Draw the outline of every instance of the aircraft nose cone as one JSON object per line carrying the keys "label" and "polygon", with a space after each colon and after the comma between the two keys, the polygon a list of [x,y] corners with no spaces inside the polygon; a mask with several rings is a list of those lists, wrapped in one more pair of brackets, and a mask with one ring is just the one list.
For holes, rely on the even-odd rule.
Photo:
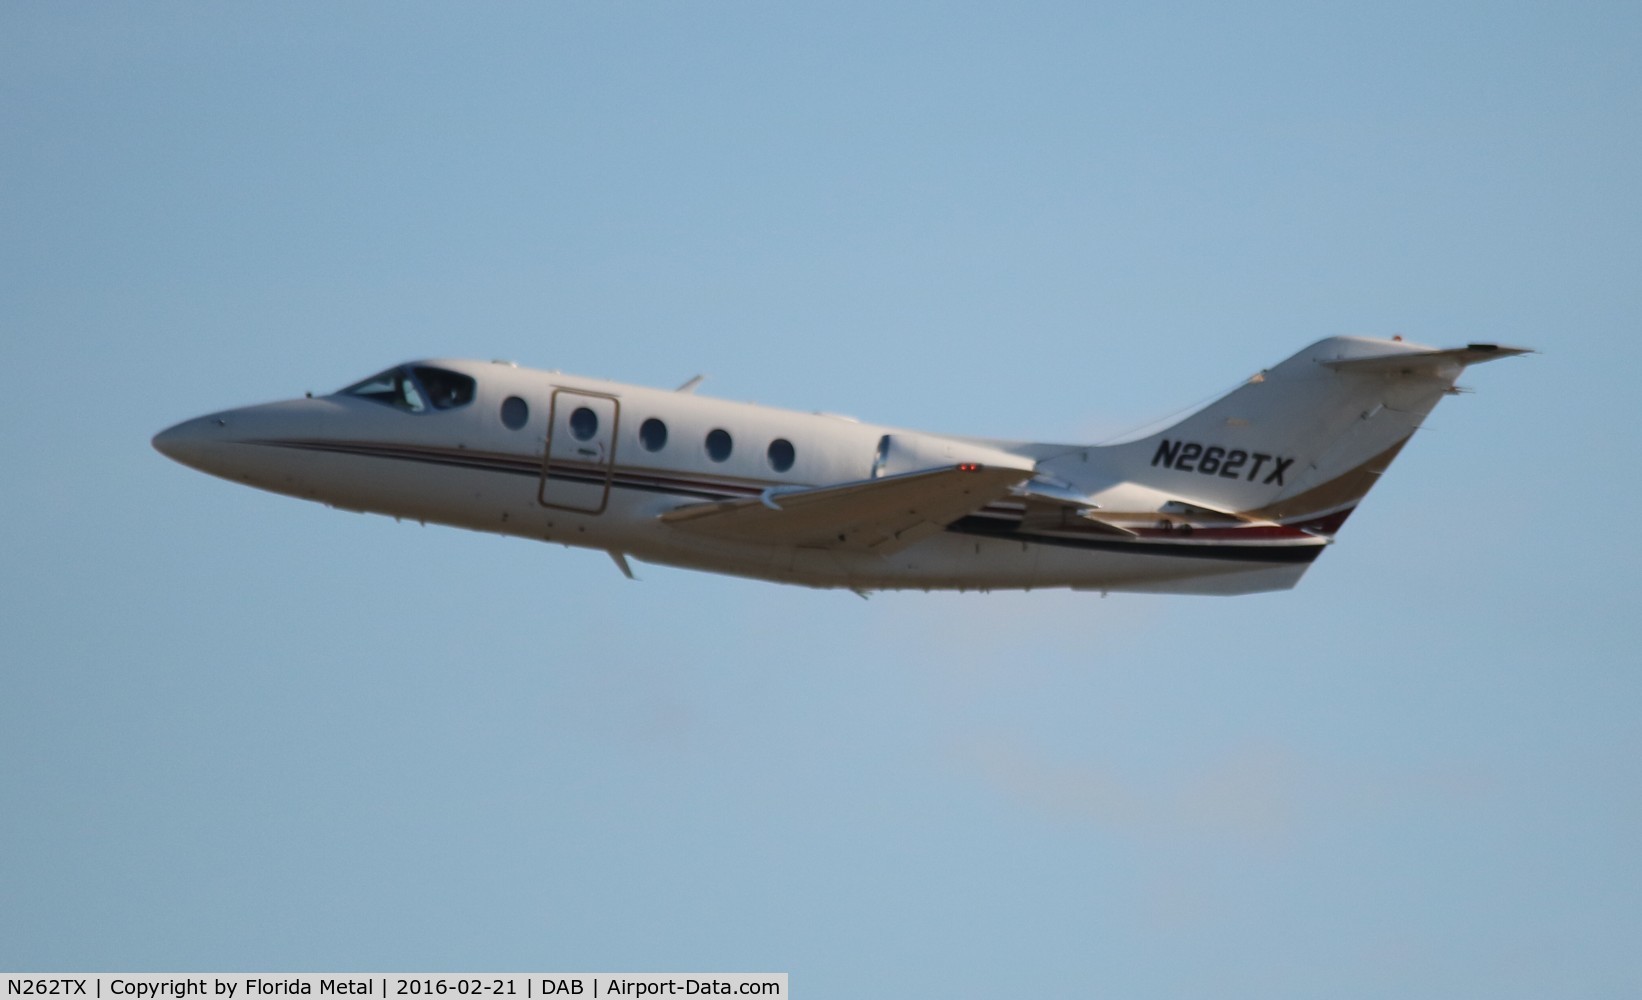
{"label": "aircraft nose cone", "polygon": [[220,442],[227,421],[219,417],[202,417],[179,423],[162,431],[153,437],[152,446],[162,454],[182,464],[200,469],[210,445]]}

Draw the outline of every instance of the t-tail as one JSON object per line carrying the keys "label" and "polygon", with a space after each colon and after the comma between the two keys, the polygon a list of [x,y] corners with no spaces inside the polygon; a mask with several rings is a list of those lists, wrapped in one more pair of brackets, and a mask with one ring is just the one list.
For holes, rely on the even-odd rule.
{"label": "t-tail", "polygon": [[[1456,393],[1455,381],[1467,365],[1525,353],[1526,349],[1479,343],[1453,349],[1437,349],[1394,340],[1341,336],[1318,341],[1164,431],[1142,440],[1088,450],[1084,468],[1100,469],[1104,482],[1083,484],[1101,508],[1090,513],[1118,525],[1151,523],[1163,528],[1215,522],[1298,530],[1314,536],[1332,536],[1446,393]],[[1040,470],[1070,481],[1078,479],[1079,456],[1068,455],[1040,464]]]}

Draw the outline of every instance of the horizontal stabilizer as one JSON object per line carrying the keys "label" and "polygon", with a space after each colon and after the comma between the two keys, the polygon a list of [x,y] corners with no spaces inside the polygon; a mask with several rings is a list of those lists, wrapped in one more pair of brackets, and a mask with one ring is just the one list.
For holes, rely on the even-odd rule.
{"label": "horizontal stabilizer", "polygon": [[1031,470],[964,463],[832,486],[767,490],[758,497],[690,505],[661,514],[660,520],[679,529],[744,542],[827,548],[866,549],[887,554],[943,529],[947,524],[1008,494],[1011,487],[1031,477]]}
{"label": "horizontal stabilizer", "polygon": [[1338,371],[1374,374],[1440,375],[1445,368],[1460,367],[1530,353],[1530,349],[1488,344],[1471,344],[1463,348],[1441,349],[1424,349],[1390,354],[1320,361],[1325,366]]}

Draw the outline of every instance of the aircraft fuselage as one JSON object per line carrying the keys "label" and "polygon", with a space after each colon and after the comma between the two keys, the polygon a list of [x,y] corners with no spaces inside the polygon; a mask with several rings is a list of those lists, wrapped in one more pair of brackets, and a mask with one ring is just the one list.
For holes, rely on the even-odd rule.
{"label": "aircraft fuselage", "polygon": [[224,411],[178,424],[155,437],[154,446],[177,461],[225,479],[341,508],[609,551],[625,569],[625,558],[820,587],[958,589],[1057,587],[1234,594],[1293,586],[1361,495],[1278,519],[1202,501],[1198,487],[1210,480],[1248,490],[1286,490],[1299,473],[1295,433],[1277,428],[1259,448],[1165,442],[1147,451],[958,438],[890,428],[825,414],[799,412],[492,363],[440,359],[403,365],[334,394]]}

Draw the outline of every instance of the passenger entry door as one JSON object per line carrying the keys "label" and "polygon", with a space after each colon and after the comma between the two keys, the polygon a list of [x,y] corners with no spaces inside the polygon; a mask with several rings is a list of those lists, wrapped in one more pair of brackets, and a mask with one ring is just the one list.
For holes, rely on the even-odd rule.
{"label": "passenger entry door", "polygon": [[542,506],[592,514],[602,513],[608,504],[619,422],[619,402],[614,396],[556,388],[551,397],[539,499]]}

